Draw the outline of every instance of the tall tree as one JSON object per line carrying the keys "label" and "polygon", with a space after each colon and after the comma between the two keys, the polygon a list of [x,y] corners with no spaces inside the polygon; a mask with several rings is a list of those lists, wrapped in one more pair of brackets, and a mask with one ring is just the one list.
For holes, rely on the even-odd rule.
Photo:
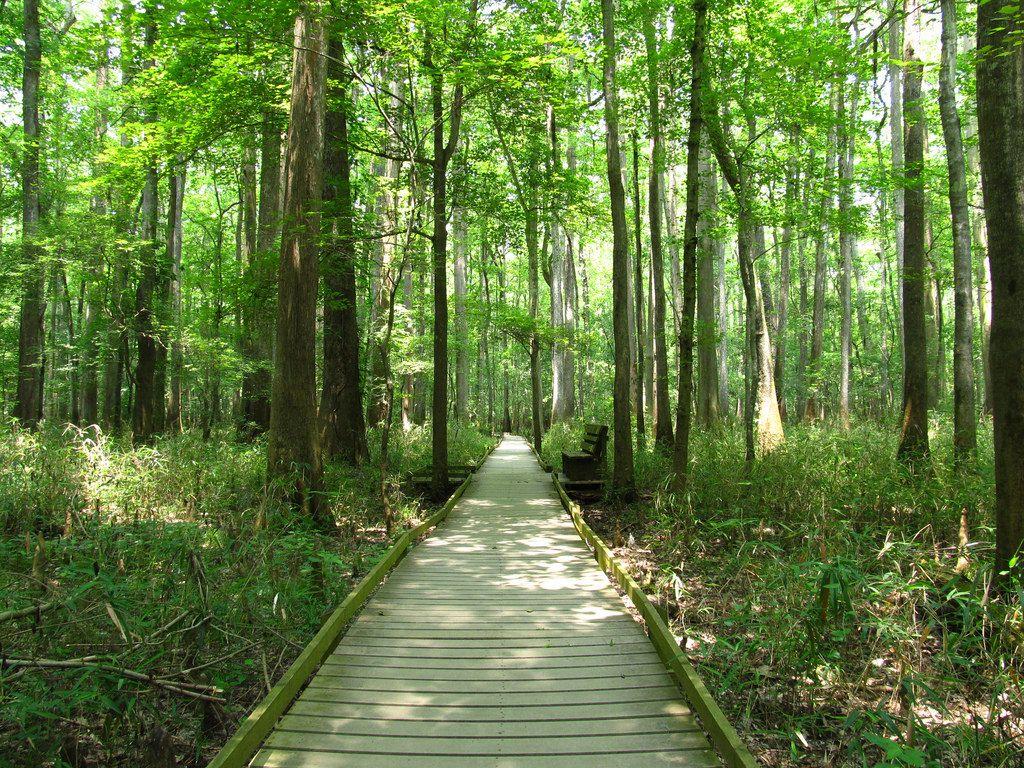
{"label": "tall tree", "polygon": [[[456,81],[446,122],[444,98],[444,71],[440,63],[435,60],[434,30],[428,26],[424,37],[424,64],[429,73],[432,124],[431,133],[433,152],[430,162],[432,173],[432,232],[430,236],[434,294],[433,301],[433,363],[434,373],[432,403],[432,470],[431,493],[438,501],[448,495],[448,445],[447,441],[448,365],[447,249],[448,239],[448,171],[450,162],[455,153],[459,139],[465,96],[465,83],[461,77]],[[476,0],[471,0],[468,23],[475,24],[478,5]]]}
{"label": "tall tree", "polygon": [[678,393],[676,435],[673,458],[674,486],[680,492],[685,491],[689,477],[689,440],[692,418],[691,394],[693,371],[694,317],[696,304],[697,232],[701,180],[699,175],[700,153],[700,140],[705,120],[701,102],[704,76],[704,56],[707,28],[707,0],[693,0],[694,20],[694,32],[690,49],[690,91],[687,148],[687,167],[682,276],[683,303],[679,338],[680,376]]}
{"label": "tall tree", "polygon": [[325,213],[330,216],[329,233],[320,255],[324,287],[323,334],[323,378],[319,410],[320,446],[324,459],[339,458],[351,464],[361,464],[368,456],[368,452],[360,383],[359,340],[356,300],[354,218],[348,131],[349,87],[342,65],[344,54],[341,40],[333,34],[328,45],[327,85],[323,171],[323,201]]}
{"label": "tall tree", "polygon": [[973,339],[974,322],[972,284],[972,257],[970,223],[966,169],[960,117],[956,102],[957,37],[955,0],[941,0],[942,25],[941,42],[942,48],[939,78],[939,103],[946,153],[949,182],[949,195],[953,235],[954,329],[953,373],[954,377],[954,429],[953,444],[955,458],[960,464],[971,458],[976,450],[976,419],[974,401]]}
{"label": "tall tree", "polygon": [[658,74],[660,63],[655,18],[658,6],[654,0],[647,0],[644,7],[643,25],[647,70],[648,109],[651,161],[648,189],[648,214],[650,235],[652,298],[650,310],[653,323],[653,349],[654,399],[653,408],[655,444],[667,449],[672,447],[673,437],[668,390],[668,363],[665,333],[666,311],[662,237],[661,179],[664,171],[665,159],[661,120],[661,94]]}
{"label": "tall tree", "polygon": [[924,152],[924,117],[921,96],[922,66],[914,51],[908,46],[904,79],[903,99],[905,112],[904,167],[906,182],[904,193],[904,248],[902,281],[904,342],[904,376],[901,436],[897,455],[899,459],[913,467],[926,461],[929,453],[928,424],[928,391],[927,346],[925,324],[925,293],[929,288],[928,268],[925,256],[925,220],[923,174]]}
{"label": "tall tree", "polygon": [[855,158],[858,84],[856,80],[849,86],[851,91],[849,113],[846,108],[845,89],[840,92],[839,107],[836,117],[839,124],[838,134],[839,144],[839,202],[840,288],[842,310],[840,340],[841,352],[840,361],[839,422],[845,428],[849,428],[852,337],[852,277],[856,243],[851,219],[853,202],[853,175]]}
{"label": "tall tree", "polygon": [[[137,360],[135,372],[135,396],[132,427],[134,441],[143,442],[151,440],[156,432],[155,411],[158,406],[163,410],[163,393],[157,391],[158,326],[154,304],[158,278],[157,252],[158,202],[158,174],[155,156],[146,158],[146,167],[141,206],[141,221],[140,272],[135,299],[135,322],[137,341]],[[144,27],[146,58],[142,65],[144,70],[154,68],[153,51],[156,40],[156,23],[153,6],[147,6]],[[155,109],[150,105],[146,110],[145,123],[153,126],[156,121]]]}
{"label": "tall tree", "polygon": [[1024,46],[1021,41],[1024,27],[1019,8],[990,2],[978,4],[977,87],[981,169],[992,279],[992,318],[990,352],[992,377],[995,465],[996,573],[1001,582],[1024,547],[1024,366],[1024,182]]}
{"label": "tall tree", "polygon": [[455,413],[457,421],[464,423],[469,421],[469,333],[467,313],[467,281],[468,227],[465,220],[465,213],[462,207],[457,206],[453,212],[454,263],[455,315],[456,355],[455,377],[456,389]]}
{"label": "tall tree", "polygon": [[712,234],[717,197],[717,180],[711,153],[703,146],[699,154],[699,183],[698,216],[696,235],[698,242],[698,270],[696,290],[698,369],[697,394],[697,422],[705,428],[715,425],[720,420],[719,401],[719,369],[715,307],[716,278],[715,280],[717,238]]}
{"label": "tall tree", "polygon": [[[103,247],[96,247],[93,252],[88,275],[87,298],[85,303],[82,329],[83,353],[82,380],[82,418],[85,425],[100,424],[99,404],[99,375],[103,349],[100,343],[104,305],[104,288],[103,284],[104,262]],[[109,71],[109,51],[104,28],[104,37],[100,47],[96,77],[96,88],[101,94],[106,90]],[[102,147],[107,135],[109,118],[106,106],[102,105],[97,110],[94,138],[98,147]],[[93,194],[90,201],[90,209],[99,223],[106,215],[107,209],[105,195],[102,189]],[[95,161],[92,169],[94,177],[99,175],[100,164]]]}
{"label": "tall tree", "polygon": [[322,471],[318,442],[316,396],[316,318],[325,113],[326,37],[319,4],[314,2],[302,5],[294,23],[294,48],[288,134],[286,141],[287,156],[282,239],[278,272],[279,279],[275,353],[268,446],[268,474],[271,479],[294,479],[288,494],[321,528],[332,526],[318,502]]}
{"label": "tall tree", "polygon": [[539,204],[537,192],[540,182],[539,160],[536,152],[531,150],[525,185],[526,240],[528,260],[528,307],[531,320],[531,329],[529,339],[529,351],[532,431],[534,448],[539,453],[542,448],[543,425],[542,406],[542,391],[540,361],[540,338],[538,329],[539,305],[539,250],[538,246]]}
{"label": "tall tree", "polygon": [[799,180],[799,164],[797,160],[799,144],[794,131],[791,137],[791,155],[786,164],[782,240],[779,250],[779,301],[775,350],[775,381],[781,418],[785,421],[787,417],[786,397],[784,392],[791,278],[791,264],[793,240],[795,236],[797,213],[797,196]]}
{"label": "tall tree", "polygon": [[784,442],[784,434],[775,387],[773,354],[764,296],[753,255],[756,224],[754,208],[754,187],[746,157],[749,147],[739,152],[732,146],[719,112],[717,92],[705,83],[702,88],[701,111],[711,145],[723,176],[733,191],[737,208],[737,256],[744,293],[747,323],[747,387],[750,394],[744,409],[746,459],[749,466],[758,455],[771,452]]}
{"label": "tall tree", "polygon": [[45,298],[45,271],[42,259],[42,250],[38,242],[40,217],[40,157],[41,127],[39,115],[39,88],[41,72],[41,44],[38,0],[23,0],[24,58],[22,88],[23,129],[22,186],[22,252],[26,269],[20,312],[18,358],[18,380],[14,415],[23,426],[34,427],[42,417],[44,372],[43,361]]}
{"label": "tall tree", "polygon": [[616,78],[616,61],[615,0],[601,0],[603,53],[603,75],[602,79],[606,136],[606,158],[611,210],[613,241],[612,261],[614,370],[613,391],[614,457],[612,484],[619,493],[632,494],[634,487],[634,470],[630,410],[629,335],[628,322],[629,285],[628,272],[628,238],[625,210],[625,196],[622,179],[618,116],[618,96]]}
{"label": "tall tree", "polygon": [[639,171],[639,146],[635,132],[632,137],[632,179],[634,242],[633,278],[634,306],[632,327],[633,337],[630,347],[635,350],[634,357],[633,381],[635,388],[635,407],[637,443],[640,448],[646,447],[646,408],[650,401],[645,385],[646,360],[645,356],[646,348],[644,329],[643,235]]}
{"label": "tall tree", "polygon": [[[551,214],[551,303],[552,326],[556,334],[552,346],[552,424],[572,419],[576,412],[575,383],[575,355],[573,347],[576,321],[576,281],[572,245],[561,221],[562,211],[553,207]],[[559,145],[559,131],[554,105],[549,104],[547,109],[550,168],[553,184],[562,176],[562,166]]]}
{"label": "tall tree", "polygon": [[259,199],[257,218],[256,247],[247,267],[246,286],[250,292],[244,312],[244,337],[243,350],[247,363],[242,382],[242,419],[253,433],[263,432],[269,427],[270,415],[273,315],[264,308],[275,301],[277,259],[274,250],[280,228],[281,178],[281,131],[276,115],[268,109],[262,116],[260,147]]}
{"label": "tall tree", "polygon": [[173,326],[170,361],[170,390],[165,415],[165,423],[174,432],[182,431],[182,380],[184,372],[184,358],[182,304],[182,265],[183,211],[186,176],[186,167],[182,164],[169,175],[169,198],[167,232],[167,263],[170,269],[168,284],[168,299],[170,319]]}
{"label": "tall tree", "polygon": [[[819,202],[821,207],[820,226],[815,237],[815,252],[810,352],[806,369],[808,392],[804,416],[805,420],[812,421],[821,418],[823,411],[822,395],[823,385],[823,375],[821,371],[821,359],[824,351],[825,297],[827,269],[828,226],[833,204],[832,185],[836,167],[837,153],[837,120],[830,124],[828,135],[824,176],[820,184]],[[830,86],[830,111],[832,115],[838,114],[839,84],[832,82]]]}
{"label": "tall tree", "polygon": [[[904,182],[903,178],[904,146],[904,120],[903,73],[901,62],[903,47],[906,0],[892,0],[889,15],[891,20],[887,37],[888,47],[890,156],[894,180],[892,206],[895,227],[896,279],[902,281],[904,250]],[[903,348],[904,309],[902,292],[897,291],[897,302],[900,349]]]}

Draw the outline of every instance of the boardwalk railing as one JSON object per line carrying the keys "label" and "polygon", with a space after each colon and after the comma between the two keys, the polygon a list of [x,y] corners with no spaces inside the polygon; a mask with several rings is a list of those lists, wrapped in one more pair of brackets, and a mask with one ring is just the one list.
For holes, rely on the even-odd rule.
{"label": "boardwalk railing", "polygon": [[659,656],[678,682],[693,710],[699,717],[714,746],[729,768],[757,768],[757,763],[732,726],[681,649],[666,623],[642,590],[625,569],[614,558],[609,548],[584,520],[579,505],[569,499],[557,476],[553,474],[553,481],[564,508],[568,512],[579,535],[593,552],[597,561],[609,577],[621,587],[645,622],[649,636]]}
{"label": "boardwalk railing", "polygon": [[244,768],[273,729],[275,724],[337,644],[344,629],[406,553],[422,536],[443,522],[472,481],[471,474],[456,490],[441,509],[419,525],[403,533],[380,561],[375,565],[341,603],[268,694],[252,711],[225,745],[209,764],[207,768]]}

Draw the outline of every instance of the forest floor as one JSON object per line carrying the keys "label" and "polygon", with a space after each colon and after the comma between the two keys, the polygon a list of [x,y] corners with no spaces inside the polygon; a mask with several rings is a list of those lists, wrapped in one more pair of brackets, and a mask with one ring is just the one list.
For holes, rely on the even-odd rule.
{"label": "forest floor", "polygon": [[[29,434],[4,425],[0,433],[0,654],[7,661],[0,675],[0,768],[31,766],[133,766],[204,766],[244,716],[285,670],[328,615],[403,530],[430,511],[392,482],[401,473],[429,463],[430,432],[422,429],[392,435],[389,499],[395,524],[391,534],[385,529],[379,465],[374,457],[364,468],[328,467],[323,498],[338,524],[338,535],[325,536],[302,525],[264,488],[266,445],[237,443],[224,433],[207,442],[192,434],[163,439],[148,448],[73,428]],[[450,434],[452,463],[480,459],[492,439],[466,428]],[[42,603],[48,608],[15,618],[3,613]],[[60,661],[62,666],[18,666],[17,659]]]}
{"label": "forest floor", "polygon": [[[694,476],[686,498],[673,497],[667,487],[671,459],[649,450],[636,454],[639,500],[630,504],[605,502],[584,508],[585,516],[671,618],[672,628],[701,675],[760,761],[767,766],[847,766],[947,768],[1024,765],[1024,718],[1022,585],[1004,603],[985,602],[993,540],[991,430],[982,430],[979,466],[963,477],[951,471],[949,425],[938,423],[933,431],[934,472],[927,478],[909,478],[892,459],[897,448],[894,429],[864,423],[846,433],[829,427],[790,427],[784,447],[745,473],[741,430],[694,435]],[[582,428],[559,426],[547,434],[543,457],[557,468],[562,450],[577,450]],[[961,515],[965,510],[971,536],[966,553],[958,546]],[[967,556],[967,572],[956,576],[958,556]]]}

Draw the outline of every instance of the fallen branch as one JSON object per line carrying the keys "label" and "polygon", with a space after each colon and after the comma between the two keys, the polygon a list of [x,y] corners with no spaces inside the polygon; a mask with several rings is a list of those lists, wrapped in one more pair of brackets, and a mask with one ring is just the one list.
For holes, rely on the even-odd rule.
{"label": "fallen branch", "polygon": [[55,600],[44,603],[39,603],[35,605],[20,609],[8,611],[0,613],[0,622],[22,618],[34,615],[39,615],[52,609],[58,604]]}
{"label": "fallen branch", "polygon": [[53,669],[89,669],[119,676],[128,679],[149,684],[167,691],[204,701],[222,703],[226,700],[213,694],[221,691],[214,686],[210,686],[163,679],[132,670],[92,661],[87,659],[56,660],[44,659],[24,659],[0,658],[0,669],[34,668]]}

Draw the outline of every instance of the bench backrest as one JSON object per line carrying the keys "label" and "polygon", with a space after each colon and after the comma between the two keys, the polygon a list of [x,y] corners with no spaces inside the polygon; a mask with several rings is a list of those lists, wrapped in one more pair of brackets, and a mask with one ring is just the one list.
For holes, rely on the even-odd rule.
{"label": "bench backrest", "polygon": [[608,439],[608,427],[605,425],[592,424],[587,426],[585,436],[581,447],[582,451],[590,454],[598,459],[603,459],[606,452]]}

